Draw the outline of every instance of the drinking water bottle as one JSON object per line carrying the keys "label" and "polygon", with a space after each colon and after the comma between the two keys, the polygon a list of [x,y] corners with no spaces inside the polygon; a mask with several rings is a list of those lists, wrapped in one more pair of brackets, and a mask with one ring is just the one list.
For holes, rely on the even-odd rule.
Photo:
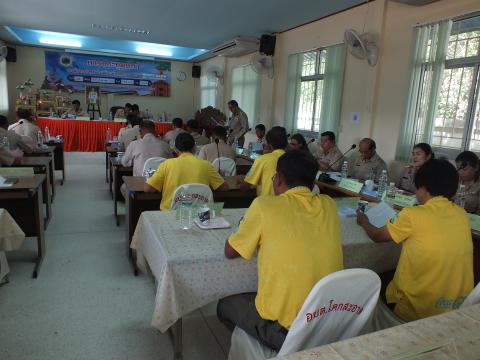
{"label": "drinking water bottle", "polygon": [[461,207],[465,207],[466,190],[464,184],[460,184],[459,188],[455,197],[455,203]]}
{"label": "drinking water bottle", "polygon": [[394,203],[395,196],[396,194],[396,190],[395,183],[391,182],[390,183],[387,189],[386,197],[387,203],[392,204]]}
{"label": "drinking water bottle", "polygon": [[193,203],[191,198],[187,195],[182,195],[179,200],[180,204],[179,213],[180,228],[184,230],[188,230],[191,229],[192,225],[192,221]]}
{"label": "drinking water bottle", "polygon": [[348,176],[348,161],[345,160],[343,163],[341,170],[341,177],[343,178],[347,178]]}
{"label": "drinking water bottle", "polygon": [[386,170],[382,170],[381,177],[380,175],[378,186],[378,190],[377,199],[381,200],[385,191],[386,191],[388,180],[388,178]]}
{"label": "drinking water bottle", "polygon": [[107,128],[106,135],[106,142],[110,142],[111,140],[111,132],[110,128]]}
{"label": "drinking water bottle", "polygon": [[42,132],[39,130],[38,129],[37,136],[37,146],[40,147],[42,146],[44,141],[43,138]]}
{"label": "drinking water bottle", "polygon": [[48,142],[50,139],[50,134],[48,126],[46,127],[45,128],[45,140]]}

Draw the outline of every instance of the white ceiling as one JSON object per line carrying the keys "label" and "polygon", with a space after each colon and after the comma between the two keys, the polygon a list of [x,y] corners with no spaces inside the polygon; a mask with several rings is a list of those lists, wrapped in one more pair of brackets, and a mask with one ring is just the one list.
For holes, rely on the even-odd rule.
{"label": "white ceiling", "polygon": [[[280,32],[365,2],[366,0],[245,0],[238,1],[226,0],[177,0],[171,1],[157,0],[0,0],[0,25],[18,27],[108,38],[140,41],[197,48],[210,49],[238,35],[257,36],[266,33]],[[148,35],[92,28],[92,23],[96,24],[125,27],[151,31]],[[2,28],[0,39],[18,43],[18,41]]]}

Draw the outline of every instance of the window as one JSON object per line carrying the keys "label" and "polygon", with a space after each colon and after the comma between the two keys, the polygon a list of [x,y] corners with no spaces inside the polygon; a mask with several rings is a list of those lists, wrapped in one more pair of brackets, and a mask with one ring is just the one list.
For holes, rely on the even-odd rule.
{"label": "window", "polygon": [[231,92],[230,99],[236,100],[238,103],[240,108],[247,114],[250,126],[255,122],[257,114],[257,110],[259,90],[259,75],[248,65],[245,66],[235,67],[232,69]]}
{"label": "window", "polygon": [[0,61],[0,113],[4,113],[5,114],[7,113],[9,108],[8,103],[7,79],[7,74],[6,61],[4,60],[5,61]]}
{"label": "window", "polygon": [[[414,54],[414,65],[410,87],[409,100],[407,107],[407,114],[404,120],[404,128],[410,126],[414,129],[413,140],[409,145],[410,149],[405,148],[406,142],[397,147],[397,159],[406,160],[413,144],[419,142],[428,142],[438,151],[453,159],[460,151],[468,150],[480,152],[480,79],[479,75],[480,63],[480,15],[470,16],[452,21],[446,21],[436,24],[426,25],[421,28],[417,29],[416,44],[416,60]],[[399,137],[399,144],[403,141]]]}
{"label": "window", "polygon": [[217,89],[217,80],[211,79],[206,76],[201,76],[200,81],[200,108],[202,109],[209,106],[216,107]]}
{"label": "window", "polygon": [[322,49],[302,54],[301,76],[300,83],[300,89],[296,129],[314,132],[319,132],[320,123],[320,119],[325,72],[326,49]]}

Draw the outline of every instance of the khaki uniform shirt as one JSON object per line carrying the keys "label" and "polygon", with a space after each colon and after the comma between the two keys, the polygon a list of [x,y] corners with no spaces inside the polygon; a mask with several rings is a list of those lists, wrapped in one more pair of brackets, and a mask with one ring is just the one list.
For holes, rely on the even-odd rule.
{"label": "khaki uniform shirt", "polygon": [[0,142],[5,136],[8,139],[10,146],[11,149],[15,149],[18,148],[27,153],[31,153],[33,151],[32,147],[23,140],[21,136],[16,133],[12,130],[7,130],[3,128],[0,127]]}
{"label": "khaki uniform shirt", "polygon": [[363,180],[367,180],[372,172],[375,176],[375,181],[379,181],[378,180],[383,170],[387,170],[387,166],[384,160],[380,158],[376,152],[369,160],[364,160],[359,152],[358,155],[353,161],[353,166],[351,166],[351,171],[348,172],[352,178]]}
{"label": "khaki uniform shirt", "polygon": [[6,149],[2,146],[0,146],[0,166],[11,166],[15,160],[14,156]]}
{"label": "khaki uniform shirt", "polygon": [[396,186],[400,189],[407,191],[411,193],[415,193],[416,192],[416,188],[414,184],[415,169],[412,165],[408,167],[404,168],[396,184]]}
{"label": "khaki uniform shirt", "polygon": [[328,165],[332,165],[329,171],[340,171],[343,164],[343,155],[336,145],[335,146],[331,148],[327,155],[322,149],[323,148],[319,148],[315,157],[316,157],[318,161],[324,162],[330,164]]}
{"label": "khaki uniform shirt", "polygon": [[469,213],[480,213],[480,180],[477,180],[477,181],[465,186],[465,210]]}
{"label": "khaki uniform shirt", "polygon": [[157,138],[152,134],[146,134],[143,138],[132,141],[127,148],[122,159],[122,166],[133,166],[133,176],[143,176],[143,170],[146,160],[153,157],[162,157],[166,159],[171,158],[171,150],[169,144]]}
{"label": "khaki uniform shirt", "polygon": [[163,139],[164,141],[169,143],[171,147],[174,147],[175,143],[175,140],[178,135],[178,134],[186,132],[185,130],[179,128],[175,128],[175,129],[169,131],[164,135]]}
{"label": "khaki uniform shirt", "polygon": [[233,115],[230,122],[230,130],[232,130],[230,136],[233,142],[234,138],[235,138],[239,139],[241,137],[247,132],[248,128],[248,118],[246,114],[243,110],[239,109],[239,110],[237,115]]}
{"label": "khaki uniform shirt", "polygon": [[38,126],[33,123],[29,121],[24,119],[20,119],[19,121],[15,123],[10,125],[7,130],[12,130],[17,134],[22,136],[26,136],[32,139],[33,142],[36,142],[37,136],[37,134],[40,129]]}
{"label": "khaki uniform shirt", "polygon": [[127,125],[126,127],[120,129],[119,133],[118,134],[118,138],[119,142],[125,146],[126,149],[130,143],[135,140],[140,138],[140,129],[138,125],[131,127],[131,125]]}
{"label": "khaki uniform shirt", "polygon": [[210,140],[206,137],[198,133],[194,132],[191,133],[191,134],[194,139],[195,143],[197,146],[201,146],[205,145],[210,144]]}
{"label": "khaki uniform shirt", "polygon": [[198,156],[199,159],[206,160],[212,163],[216,158],[221,157],[226,157],[235,160],[236,156],[235,150],[230,146],[226,144],[223,140],[220,140],[218,146],[218,153],[217,150],[217,144],[213,143],[203,146],[200,150]]}

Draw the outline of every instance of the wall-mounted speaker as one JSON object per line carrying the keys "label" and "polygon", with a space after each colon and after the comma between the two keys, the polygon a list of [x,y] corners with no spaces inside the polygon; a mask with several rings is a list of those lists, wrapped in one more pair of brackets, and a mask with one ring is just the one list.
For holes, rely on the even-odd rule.
{"label": "wall-mounted speaker", "polygon": [[274,55],[276,40],[276,36],[272,35],[262,35],[260,39],[260,41],[259,52],[263,54],[268,56],[272,56]]}
{"label": "wall-mounted speaker", "polygon": [[200,78],[201,74],[201,67],[198,65],[193,65],[192,68],[192,78]]}
{"label": "wall-mounted speaker", "polygon": [[7,52],[6,61],[9,62],[16,62],[17,60],[17,58],[16,49],[12,47],[7,46]]}

